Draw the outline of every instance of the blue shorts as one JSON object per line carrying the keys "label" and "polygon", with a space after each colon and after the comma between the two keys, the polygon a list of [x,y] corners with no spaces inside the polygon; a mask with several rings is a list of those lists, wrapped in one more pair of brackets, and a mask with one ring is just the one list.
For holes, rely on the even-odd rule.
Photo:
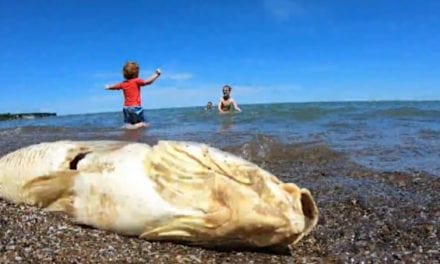
{"label": "blue shorts", "polygon": [[141,107],[124,107],[123,110],[124,119],[124,123],[134,124],[142,122],[145,122],[144,114],[143,112],[143,108]]}

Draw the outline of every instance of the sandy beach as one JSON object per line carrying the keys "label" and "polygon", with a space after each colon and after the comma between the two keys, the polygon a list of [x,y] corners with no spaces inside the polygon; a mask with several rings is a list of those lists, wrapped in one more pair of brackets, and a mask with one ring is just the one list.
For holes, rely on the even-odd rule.
{"label": "sandy beach", "polygon": [[318,204],[320,215],[318,226],[289,252],[284,249],[255,251],[227,251],[219,249],[209,249],[173,243],[148,242],[134,237],[125,237],[113,233],[75,224],[66,215],[45,212],[37,208],[23,205],[16,205],[0,200],[0,263],[50,263],[192,263],[403,263],[439,263],[440,255],[439,249],[440,189],[440,181],[438,177],[420,172],[380,172],[367,169],[349,161],[343,154],[332,151],[324,145],[279,145],[267,139],[268,152],[263,156],[258,152],[257,145],[249,144],[225,149],[246,158],[272,172],[285,181],[291,181],[310,189]]}

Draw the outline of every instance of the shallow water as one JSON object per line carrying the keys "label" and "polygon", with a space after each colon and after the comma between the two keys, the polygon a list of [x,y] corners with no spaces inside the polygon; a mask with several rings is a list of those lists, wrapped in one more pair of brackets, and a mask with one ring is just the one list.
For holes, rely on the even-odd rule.
{"label": "shallow water", "polygon": [[440,101],[418,102],[407,102],[346,102],[324,103],[299,103],[243,105],[243,113],[230,115],[218,115],[215,110],[207,112],[201,107],[146,110],[145,114],[151,125],[147,130],[127,131],[121,129],[122,117],[120,112],[63,116],[29,120],[17,120],[0,122],[0,154],[32,143],[65,139],[85,140],[90,139],[113,139],[154,143],[161,139],[198,141],[222,148],[253,142],[260,136],[270,136],[283,144],[320,143],[333,150],[344,153],[353,161],[370,168],[382,171],[425,171],[431,174],[440,175]]}

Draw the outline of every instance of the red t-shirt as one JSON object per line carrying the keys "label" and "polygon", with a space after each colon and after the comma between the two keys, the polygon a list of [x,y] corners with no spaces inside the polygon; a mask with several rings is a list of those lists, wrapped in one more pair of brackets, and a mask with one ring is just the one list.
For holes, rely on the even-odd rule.
{"label": "red t-shirt", "polygon": [[141,104],[140,87],[146,85],[145,81],[139,78],[135,78],[133,79],[127,80],[114,86],[117,89],[121,89],[123,90],[124,98],[124,106],[141,106]]}

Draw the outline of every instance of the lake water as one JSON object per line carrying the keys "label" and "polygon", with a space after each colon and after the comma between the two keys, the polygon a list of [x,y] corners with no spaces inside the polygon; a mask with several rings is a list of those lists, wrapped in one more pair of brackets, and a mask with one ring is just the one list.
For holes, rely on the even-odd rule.
{"label": "lake water", "polygon": [[440,101],[414,102],[410,101],[384,102],[292,103],[241,105],[243,113],[220,115],[214,109],[208,112],[202,107],[179,108],[146,110],[145,115],[150,123],[150,128],[133,131],[122,130],[122,112],[116,112],[62,116],[28,120],[14,120],[0,122],[0,154],[4,154],[20,147],[39,142],[69,139],[74,140],[111,139],[144,142],[154,144],[159,140],[183,140],[203,142],[215,147],[223,148],[251,145],[259,151],[260,155],[264,156],[274,144],[286,146],[307,145],[321,146],[345,155],[351,160],[374,170],[387,171],[423,171],[440,176]]}

